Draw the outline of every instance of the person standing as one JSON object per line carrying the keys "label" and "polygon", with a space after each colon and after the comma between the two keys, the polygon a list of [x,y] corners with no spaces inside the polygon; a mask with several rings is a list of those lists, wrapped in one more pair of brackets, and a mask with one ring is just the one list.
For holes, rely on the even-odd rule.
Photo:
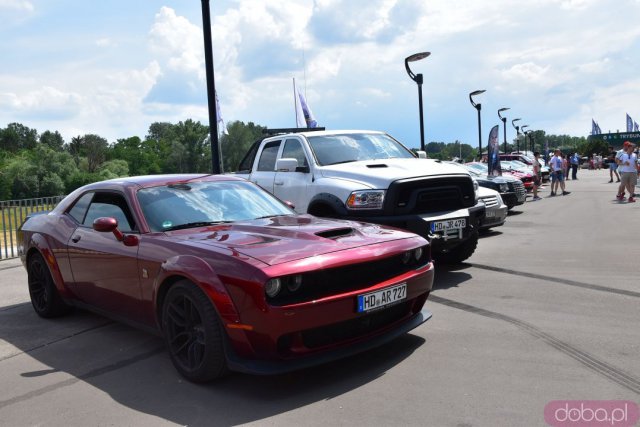
{"label": "person standing", "polygon": [[553,156],[550,161],[552,172],[551,176],[552,180],[552,187],[551,191],[550,196],[556,196],[558,188],[559,186],[562,191],[562,196],[567,195],[571,193],[565,190],[564,176],[563,161],[561,151],[558,149],[556,149]]}
{"label": "person standing", "polygon": [[534,177],[533,194],[533,201],[537,201],[542,199],[538,195],[538,188],[541,182],[541,165],[539,161],[540,153],[536,151],[535,153],[534,151],[533,168]]}
{"label": "person standing", "polygon": [[635,192],[635,187],[637,183],[637,156],[634,152],[634,145],[628,141],[625,141],[623,145],[623,153],[618,160],[618,164],[620,172],[621,181],[616,198],[620,201],[625,201],[625,188],[629,193],[628,203],[632,203],[635,202],[634,194]]}
{"label": "person standing", "polygon": [[578,155],[578,153],[574,153],[571,157],[570,159],[570,163],[572,172],[572,178],[573,180],[577,180],[577,174],[580,158]]}
{"label": "person standing", "polygon": [[619,174],[617,170],[618,166],[616,160],[616,151],[614,151],[613,147],[609,145],[608,162],[609,169],[610,175],[610,179],[609,183],[613,183],[613,176],[615,173],[616,179],[617,177],[617,182],[620,182],[620,178]]}

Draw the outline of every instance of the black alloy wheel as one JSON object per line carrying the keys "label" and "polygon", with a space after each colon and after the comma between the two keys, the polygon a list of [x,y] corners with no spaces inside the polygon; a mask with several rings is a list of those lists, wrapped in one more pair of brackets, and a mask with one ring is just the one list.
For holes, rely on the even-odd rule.
{"label": "black alloy wheel", "polygon": [[33,307],[37,314],[44,318],[48,318],[57,317],[65,314],[71,309],[61,298],[56,288],[47,265],[44,259],[40,253],[35,253],[29,257],[27,272],[28,272],[28,285],[30,297]]}
{"label": "black alloy wheel", "polygon": [[163,305],[162,324],[164,334],[172,361],[177,370],[187,379],[194,382],[206,382],[227,374],[227,369],[223,346],[223,334],[217,313],[206,295],[194,284],[185,280],[174,284],[167,294]]}

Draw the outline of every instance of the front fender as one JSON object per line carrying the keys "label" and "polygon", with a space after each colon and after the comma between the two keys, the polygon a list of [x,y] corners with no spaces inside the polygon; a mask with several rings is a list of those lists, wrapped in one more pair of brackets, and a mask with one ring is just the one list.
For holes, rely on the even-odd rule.
{"label": "front fender", "polygon": [[227,290],[210,264],[198,257],[191,255],[179,255],[166,260],[161,264],[160,271],[155,281],[153,296],[154,306],[158,308],[156,312],[158,325],[161,325],[159,314],[161,310],[162,299],[168,288],[174,281],[171,280],[172,277],[183,277],[191,281],[197,286],[209,297],[220,317],[223,324],[236,323],[240,323],[240,318],[237,310]]}
{"label": "front fender", "polygon": [[56,249],[51,247],[45,236],[39,233],[35,233],[31,235],[27,244],[26,254],[23,258],[23,263],[28,272],[28,265],[29,259],[35,251],[39,252],[43,257],[49,269],[53,282],[62,298],[71,298],[72,296],[70,292],[66,287],[61,270],[55,255]]}

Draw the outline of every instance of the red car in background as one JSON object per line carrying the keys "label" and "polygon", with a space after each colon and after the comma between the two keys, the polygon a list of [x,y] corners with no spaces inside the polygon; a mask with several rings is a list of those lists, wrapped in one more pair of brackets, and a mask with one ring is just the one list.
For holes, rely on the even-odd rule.
{"label": "red car in background", "polygon": [[232,176],[171,175],[125,178],[90,184],[71,193],[52,212],[30,216],[19,229],[19,253],[27,270],[30,299],[37,314],[45,318],[63,315],[73,306],[86,308],[163,335],[174,366],[187,379],[200,383],[222,376],[229,370],[263,374],[285,372],[337,359],[385,343],[427,321],[432,315],[423,308],[432,287],[434,272],[428,241],[412,233],[364,223],[324,219],[296,214],[290,207],[252,183]]}
{"label": "red car in background", "polygon": [[500,161],[503,174],[509,174],[515,177],[520,179],[523,183],[527,191],[531,191],[533,189],[534,181],[534,174],[518,165],[517,165],[510,161]]}

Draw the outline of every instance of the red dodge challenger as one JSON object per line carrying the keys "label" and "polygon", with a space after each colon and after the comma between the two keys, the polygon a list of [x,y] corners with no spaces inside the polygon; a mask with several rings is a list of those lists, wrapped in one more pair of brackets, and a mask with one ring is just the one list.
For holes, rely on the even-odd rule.
{"label": "red dodge challenger", "polygon": [[37,314],[47,318],[63,315],[76,305],[163,335],[175,368],[190,381],[203,382],[222,376],[230,370],[260,374],[281,373],[330,361],[378,346],[413,329],[432,317],[423,307],[432,287],[434,272],[428,241],[414,234],[377,225],[325,219],[297,214],[288,206],[251,182],[230,176],[190,175],[166,175],[117,179],[83,186],[65,198],[52,212],[29,216],[20,228],[19,251],[27,272],[31,302]]}

